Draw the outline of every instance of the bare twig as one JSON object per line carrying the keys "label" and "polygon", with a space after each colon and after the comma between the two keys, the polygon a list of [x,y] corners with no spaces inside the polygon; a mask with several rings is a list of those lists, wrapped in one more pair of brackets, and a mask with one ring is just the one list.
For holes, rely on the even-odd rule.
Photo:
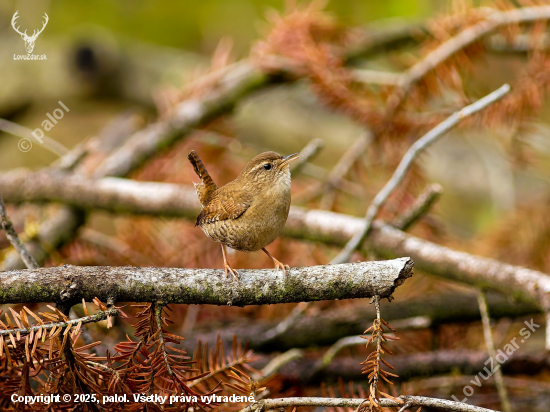
{"label": "bare twig", "polygon": [[167,370],[168,375],[172,375],[172,371],[166,350],[166,343],[162,326],[162,314],[165,303],[163,302],[154,302],[153,307],[156,323],[158,334],[158,348],[162,353],[164,364]]}
{"label": "bare twig", "polygon": [[0,221],[2,230],[4,231],[7,237],[25,264],[28,269],[34,269],[40,267],[27,249],[24,243],[22,242],[14,228],[12,223],[9,218],[7,214],[4,202],[1,193],[0,196]]}
{"label": "bare twig", "polygon": [[404,405],[400,408],[398,412],[403,412],[408,409],[412,406],[413,406],[411,402],[409,401],[404,404],[406,405]]}
{"label": "bare twig", "polygon": [[[27,248],[36,261],[43,263],[49,255],[53,254],[58,247],[66,242],[73,237],[76,231],[84,221],[84,212],[69,206],[63,206],[58,209],[54,215],[42,223],[38,231],[37,235],[25,243]],[[22,261],[20,257],[17,253],[8,253],[0,265],[0,270],[17,269],[22,268]]]}
{"label": "bare twig", "polygon": [[[80,327],[81,337],[85,344],[88,345],[95,342],[94,341],[94,340],[87,328],[84,326]],[[75,320],[79,319],[78,315],[74,311],[70,311],[70,315],[69,316],[71,320]],[[97,349],[94,345],[90,350],[96,354],[97,356],[98,354]]]}
{"label": "bare twig", "polygon": [[348,261],[352,254],[363,241],[371,228],[373,222],[379,211],[393,192],[402,181],[415,160],[421,152],[455,126],[463,119],[474,114],[500,99],[510,91],[510,86],[506,84],[505,85],[474,103],[456,112],[414,143],[406,153],[396,170],[388,182],[376,196],[367,211],[363,228],[357,233],[353,237],[346,245],[339,255],[334,259],[334,263],[342,263]]}
{"label": "bare twig", "polygon": [[379,402],[376,398],[378,386],[380,375],[380,359],[382,351],[381,345],[382,343],[382,339],[380,305],[380,300],[379,296],[375,296],[373,299],[375,306],[376,314],[375,325],[377,325],[372,332],[376,334],[375,338],[376,342],[376,350],[375,348],[376,356],[374,363],[375,367],[372,375],[372,379],[368,379],[371,383],[370,393],[372,397],[372,402]]}
{"label": "bare twig", "polygon": [[310,162],[319,152],[324,146],[324,141],[319,138],[314,138],[301,150],[299,160],[295,161],[291,168],[293,175],[300,172],[308,162]]}
{"label": "bare twig", "polygon": [[[485,293],[482,289],[478,289],[477,294],[479,309],[481,314],[484,334],[485,343],[488,351],[492,359],[496,359],[497,355],[492,335],[487,302]],[[503,412],[512,412],[512,409],[503,377],[502,368],[498,368],[494,373],[496,386]]]}
{"label": "bare twig", "polygon": [[357,160],[363,155],[372,137],[370,133],[366,133],[358,138],[356,140],[344,154],[330,173],[326,182],[322,185],[323,189],[323,196],[321,200],[320,207],[322,209],[331,209],[336,195],[336,191],[340,182],[353,166]]}
{"label": "bare twig", "polygon": [[432,205],[438,200],[442,193],[443,189],[439,184],[432,184],[427,186],[423,193],[417,198],[412,206],[402,215],[397,218],[393,225],[400,230],[405,231],[408,229],[431,209]]}
{"label": "bare twig", "polygon": [[263,338],[266,342],[275,339],[280,336],[287,332],[305,312],[309,306],[309,302],[300,302],[297,306],[293,308],[292,312],[276,326],[264,333]]}
{"label": "bare twig", "polygon": [[[9,121],[4,119],[0,119],[0,130],[6,133],[16,136],[28,139],[32,136],[33,130],[15,123]],[[69,149],[68,149],[63,145],[55,140],[45,135],[41,137],[41,146],[53,153],[61,157],[69,153]]]}
{"label": "bare twig", "polygon": [[[410,382],[416,378],[454,374],[468,374],[474,371],[483,371],[490,354],[484,351],[458,349],[456,350],[439,350],[431,352],[416,352],[392,356],[391,363],[399,373],[399,377],[392,378],[397,382]],[[331,363],[321,370],[315,370],[319,365],[319,360],[308,357],[296,359],[289,365],[282,367],[277,374],[283,379],[296,380],[308,385],[314,385],[323,381],[336,381],[340,378],[344,381],[364,381],[365,375],[355,366],[364,360],[364,355],[346,356],[335,357]],[[547,373],[550,369],[550,361],[544,353],[530,354],[520,353],[516,350],[502,366],[505,373],[505,381],[508,374],[533,376]],[[360,344],[365,345],[364,338]],[[315,341],[312,345],[317,346]]]}
{"label": "bare twig", "polygon": [[274,374],[279,370],[285,365],[294,360],[299,359],[303,357],[303,352],[298,349],[291,349],[279,355],[270,361],[267,365],[263,367],[261,371],[261,375],[266,378]]}
{"label": "bare twig", "polygon": [[[285,407],[315,406],[322,407],[349,407],[356,408],[363,403],[363,399],[337,398],[305,397],[297,397],[293,398],[288,398],[266,399],[248,406],[239,412],[245,412],[262,411]],[[434,398],[415,396],[402,396],[398,398],[402,403],[397,402],[389,399],[381,399],[379,402],[381,407],[401,407],[403,403],[408,403],[412,406],[418,406],[442,409],[457,412],[496,412],[493,410],[464,403]]]}

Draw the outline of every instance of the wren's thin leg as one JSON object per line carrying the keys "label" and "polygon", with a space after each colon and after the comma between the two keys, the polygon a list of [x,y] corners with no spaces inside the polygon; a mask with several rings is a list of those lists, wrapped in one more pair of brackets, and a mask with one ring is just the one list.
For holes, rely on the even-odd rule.
{"label": "wren's thin leg", "polygon": [[227,278],[229,272],[231,273],[235,280],[238,280],[239,278],[238,272],[230,266],[227,260],[226,256],[225,245],[221,245],[224,263],[224,267],[226,275]]}
{"label": "wren's thin leg", "polygon": [[283,272],[286,276],[286,268],[290,269],[291,268],[287,265],[285,265],[278,260],[272,255],[264,248],[261,249],[273,260],[276,269],[282,269]]}

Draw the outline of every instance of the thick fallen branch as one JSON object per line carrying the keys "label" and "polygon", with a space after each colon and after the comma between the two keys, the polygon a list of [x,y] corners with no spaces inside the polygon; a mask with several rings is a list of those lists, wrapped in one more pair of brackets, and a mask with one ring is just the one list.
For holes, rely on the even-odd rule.
{"label": "thick fallen branch", "polygon": [[185,217],[189,219],[195,219],[200,207],[196,193],[191,187],[160,183],[148,182],[140,182],[126,179],[114,178],[92,179],[81,175],[52,170],[44,170],[36,172],[30,172],[24,169],[17,169],[0,174],[0,188],[7,202],[16,203],[27,201],[59,201],[82,210],[89,210],[95,208],[103,209],[118,213],[144,214]]}
{"label": "thick fallen branch", "polygon": [[[279,351],[294,348],[305,348],[311,346],[322,346],[331,345],[341,338],[361,335],[365,329],[365,319],[371,319],[376,316],[373,305],[356,304],[349,306],[322,311],[312,316],[305,316],[296,321],[284,334],[272,339],[266,338],[265,333],[276,326],[281,320],[251,323],[247,321],[234,322],[229,326],[212,331],[208,325],[196,328],[185,336],[187,341],[193,344],[199,340],[214,346],[219,336],[230,347],[234,335],[249,343],[250,347],[256,351],[267,352],[275,350]],[[452,292],[430,296],[424,296],[420,299],[404,301],[396,300],[383,306],[384,319],[388,321],[399,331],[407,329],[401,322],[407,319],[420,317],[429,319],[430,327],[435,327],[443,323],[479,321],[480,315],[475,295]],[[487,295],[490,312],[493,319],[508,317],[514,318],[534,314],[538,309],[534,306],[519,302],[514,304],[500,294],[493,292]],[[449,305],[450,300],[453,304]]]}
{"label": "thick fallen branch", "polygon": [[[296,397],[294,398],[288,398],[266,399],[248,406],[240,411],[243,412],[248,412],[274,410],[279,408],[307,406],[330,407],[351,407],[356,408],[365,403],[363,399],[337,398],[305,397]],[[381,407],[401,407],[406,404],[413,406],[417,406],[435,408],[459,412],[494,412],[496,411],[463,403],[434,398],[415,396],[402,396],[398,398],[401,403],[388,399],[382,399],[378,401]]]}
{"label": "thick fallen branch", "polygon": [[[33,173],[22,169],[0,174],[0,189],[6,201],[12,202],[33,201],[59,201],[84,209],[102,208],[110,211],[163,216],[194,218],[200,209],[193,187],[164,183],[138,182],[124,179],[112,178],[95,180],[61,174],[48,173],[44,171]],[[405,233],[385,223],[375,221],[368,239],[359,248],[363,251],[370,250],[385,258],[409,256],[415,261],[415,267],[440,277],[480,287],[494,289],[543,309],[550,307],[550,277],[541,272],[450,249]],[[339,246],[345,245],[351,237],[364,228],[364,219],[332,212],[291,207],[284,233],[289,236]]]}
{"label": "thick fallen branch", "polygon": [[203,269],[112,267],[91,267],[65,266],[27,270],[16,270],[3,273],[0,279],[0,303],[67,302],[90,301],[96,297],[102,300],[141,302],[161,301],[166,304],[171,303],[227,305],[239,306],[373,297],[377,295],[382,298],[391,296],[395,289],[412,275],[413,262],[408,257],[387,261],[365,262],[341,265],[333,265],[291,268],[286,275],[274,269],[262,270],[240,270],[240,281],[227,279],[223,270]]}
{"label": "thick fallen branch", "polygon": [[[535,304],[541,309],[549,308],[550,277],[541,272],[500,262],[496,260],[450,249],[405,233],[387,224],[378,221],[373,223],[373,228],[366,242],[361,246],[361,250],[371,250],[387,259],[397,256],[410,256],[415,262],[415,267],[442,278],[500,291],[511,297]],[[334,245],[343,245],[364,227],[364,220],[362,219],[331,212],[293,207],[291,211],[284,232],[291,237],[308,239]]]}

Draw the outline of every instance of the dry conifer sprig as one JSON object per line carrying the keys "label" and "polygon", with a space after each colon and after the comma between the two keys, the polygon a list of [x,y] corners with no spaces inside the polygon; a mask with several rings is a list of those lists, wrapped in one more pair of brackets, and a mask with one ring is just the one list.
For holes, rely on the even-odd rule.
{"label": "dry conifer sprig", "polygon": [[[514,92],[479,118],[487,125],[506,124],[523,120],[541,107],[542,95],[550,91],[550,77],[547,70],[542,70],[548,57],[548,48],[543,47],[548,31],[546,25],[550,17],[550,6],[548,0],[520,1],[503,0],[478,8],[460,1],[455,1],[449,13],[432,20],[426,29],[429,33],[427,40],[420,45],[415,63],[399,74],[394,74],[397,80],[390,85],[381,84],[377,89],[366,87],[350,66],[346,66],[346,50],[350,48],[351,35],[322,10],[324,5],[319,2],[312,2],[307,6],[296,6],[283,15],[270,14],[271,31],[251,50],[254,61],[266,71],[285,71],[308,79],[313,89],[325,104],[346,114],[369,127],[377,141],[403,139],[412,132],[418,133],[437,124],[448,112],[470,100],[467,77],[476,70],[481,60],[487,53],[487,40],[495,36],[512,45],[524,38],[528,38],[528,70],[516,74],[517,82],[511,82]],[[433,101],[449,91],[454,100],[446,102],[444,111],[432,111]]]}
{"label": "dry conifer sprig", "polygon": [[[128,402],[105,402],[96,408],[68,402],[63,405],[67,408],[78,406],[87,410],[117,411],[122,410],[137,411],[145,408],[158,409],[156,402],[134,402],[131,394],[158,394],[162,396],[179,395],[196,396],[197,401],[181,402],[165,406],[165,410],[186,411],[191,407],[197,410],[207,410],[219,406],[214,402],[206,404],[200,396],[218,394],[228,387],[242,396],[263,392],[265,382],[259,379],[260,374],[247,364],[257,359],[253,353],[234,339],[231,355],[225,357],[221,340],[217,344],[215,352],[210,352],[206,349],[198,351],[192,360],[184,350],[174,347],[184,339],[169,332],[164,328],[173,323],[168,316],[169,308],[161,302],[138,305],[135,336],[140,340],[134,341],[127,336],[127,341],[116,344],[114,356],[107,350],[104,358],[88,352],[102,342],[97,342],[77,347],[83,324],[105,320],[110,328],[112,316],[128,317],[121,309],[94,299],[94,303],[100,311],[91,315],[83,301],[83,309],[86,316],[78,319],[70,319],[62,308],[49,307],[51,311],[37,314],[26,307],[18,312],[11,308],[0,323],[0,410],[6,410],[11,404],[11,395],[66,394],[92,394],[102,401],[104,395],[128,395]],[[48,409],[48,404],[37,403],[28,406],[29,410],[41,411]],[[238,404],[231,404],[226,410],[240,409]]]}
{"label": "dry conifer sprig", "polygon": [[380,309],[380,298],[376,295],[373,299],[375,305],[377,316],[372,325],[364,333],[370,333],[370,336],[360,336],[367,340],[366,347],[375,342],[375,347],[374,351],[370,353],[365,361],[360,364],[363,365],[362,374],[368,374],[369,385],[370,383],[368,398],[364,400],[370,401],[357,409],[360,411],[378,411],[382,410],[378,402],[380,396],[402,403],[401,400],[391,395],[380,390],[381,379],[389,385],[393,385],[390,379],[399,376],[381,368],[382,364],[392,370],[396,369],[392,365],[382,358],[382,355],[386,353],[391,355],[392,353],[385,344],[388,340],[398,340],[398,337],[385,335],[388,331],[395,332],[395,330],[385,321],[381,318]]}
{"label": "dry conifer sprig", "polygon": [[[11,319],[8,312],[4,314],[5,323],[0,320],[0,408],[9,406],[11,394],[26,395],[57,393],[102,393],[100,375],[91,370],[86,363],[96,358],[85,351],[101,343],[97,342],[85,346],[75,347],[82,332],[82,325],[106,319],[110,328],[112,316],[128,317],[119,307],[109,308],[96,298],[93,303],[101,310],[91,316],[84,301],[83,306],[86,317],[71,319],[61,310],[48,305],[52,312],[35,313],[25,306],[19,313],[10,307]],[[32,410],[43,410],[48,407],[47,404],[36,403],[28,407]],[[31,323],[31,317],[36,323]]]}
{"label": "dry conifer sprig", "polygon": [[[232,389],[238,395],[248,396],[252,394],[257,400],[258,395],[266,393],[268,383],[273,390],[272,381],[274,377],[263,378],[260,372],[249,365],[259,358],[249,349],[247,345],[243,345],[234,335],[230,355],[225,355],[223,341],[218,337],[215,349],[209,351],[208,344],[199,343],[193,357],[196,362],[196,368],[201,375],[188,386],[192,388],[197,388],[204,392],[218,392],[222,390],[220,387]],[[225,411],[240,410],[244,404],[233,403],[219,405]]]}

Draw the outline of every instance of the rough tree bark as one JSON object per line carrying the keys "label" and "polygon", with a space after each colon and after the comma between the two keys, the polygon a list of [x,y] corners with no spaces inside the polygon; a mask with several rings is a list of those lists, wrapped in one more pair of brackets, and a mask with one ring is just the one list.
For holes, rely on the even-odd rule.
{"label": "rough tree bark", "polygon": [[0,278],[0,303],[67,302],[90,301],[96,297],[103,301],[142,302],[162,301],[166,303],[229,305],[239,306],[372,297],[376,295],[386,298],[413,273],[413,262],[406,257],[395,260],[294,268],[289,269],[286,276],[276,269],[256,270],[240,270],[240,281],[226,278],[224,270],[202,269],[115,267],[91,267],[65,266],[27,270],[16,270],[4,272]]}

